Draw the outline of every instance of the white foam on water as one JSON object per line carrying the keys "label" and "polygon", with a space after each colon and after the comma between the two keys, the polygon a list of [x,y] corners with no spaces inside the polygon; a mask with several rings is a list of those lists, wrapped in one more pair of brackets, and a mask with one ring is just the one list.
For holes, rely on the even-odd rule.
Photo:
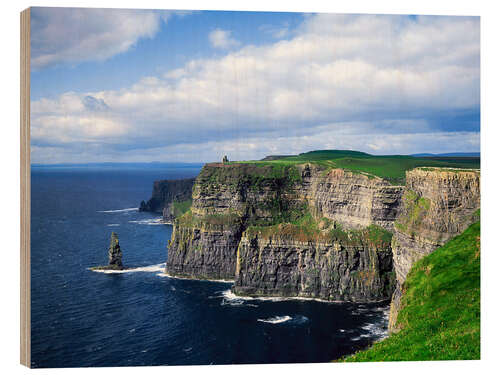
{"label": "white foam on water", "polygon": [[379,307],[370,311],[377,312],[382,312],[382,318],[380,321],[372,323],[367,323],[359,328],[366,332],[358,336],[351,339],[353,341],[357,341],[363,338],[373,338],[377,342],[382,340],[388,337],[388,332],[387,325],[388,327],[389,307]]}
{"label": "white foam on water", "polygon": [[120,226],[120,224],[107,224],[108,227],[115,227]]}
{"label": "white foam on water", "polygon": [[234,280],[216,279],[197,279],[185,277],[174,276],[164,272],[162,273],[157,275],[157,276],[170,278],[174,279],[187,280],[197,281],[204,282],[210,282],[229,283],[234,283]]}
{"label": "white foam on water", "polygon": [[135,220],[129,221],[129,223],[133,223],[143,225],[163,225],[165,224],[162,219],[163,218],[155,218],[151,219]]}
{"label": "white foam on water", "polygon": [[276,302],[292,300],[311,301],[326,303],[342,303],[342,301],[332,301],[324,300],[316,298],[300,297],[269,297],[261,296],[257,297],[243,296],[239,296],[235,294],[229,289],[221,293],[223,298],[229,300],[262,301],[267,301]]}
{"label": "white foam on water", "polygon": [[117,270],[95,269],[89,269],[92,271],[100,273],[112,274],[119,273],[124,273],[145,272],[149,272],[153,273],[157,272],[164,273],[165,263],[161,263],[155,265],[145,266],[133,268],[128,268],[121,270]]}
{"label": "white foam on water", "polygon": [[138,208],[136,207],[134,208],[128,208],[112,210],[104,210],[98,211],[96,212],[105,213],[116,213],[125,212],[134,211],[138,211]]}
{"label": "white foam on water", "polygon": [[278,324],[283,323],[287,321],[292,320],[292,317],[287,315],[283,316],[277,316],[265,319],[257,319],[257,321],[265,323],[276,324]]}

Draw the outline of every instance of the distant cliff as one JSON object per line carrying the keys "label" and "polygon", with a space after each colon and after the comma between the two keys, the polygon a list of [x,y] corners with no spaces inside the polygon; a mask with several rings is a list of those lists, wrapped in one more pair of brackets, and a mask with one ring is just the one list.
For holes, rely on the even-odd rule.
{"label": "distant cliff", "polygon": [[401,208],[394,226],[395,232],[392,242],[392,249],[397,282],[397,286],[392,300],[389,326],[392,331],[397,330],[397,314],[400,309],[401,298],[404,291],[404,282],[410,269],[415,262],[432,252],[451,238],[463,232],[469,225],[478,220],[477,211],[480,207],[480,173],[476,170],[467,170],[439,168],[418,168],[407,172],[406,177],[406,187],[402,200]]}
{"label": "distant cliff", "polygon": [[153,187],[152,196],[147,202],[143,201],[140,204],[139,210],[153,212],[162,213],[164,220],[169,221],[173,221],[177,215],[178,217],[185,212],[189,207],[191,203],[191,198],[192,190],[195,179],[190,177],[189,179],[169,180],[163,180],[155,181]]}

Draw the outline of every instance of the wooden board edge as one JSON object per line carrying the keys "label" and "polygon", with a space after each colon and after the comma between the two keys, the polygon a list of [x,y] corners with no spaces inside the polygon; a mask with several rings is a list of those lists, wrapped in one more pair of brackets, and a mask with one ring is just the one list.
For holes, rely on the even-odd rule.
{"label": "wooden board edge", "polygon": [[20,210],[20,332],[20,363],[25,366],[31,367],[31,285],[30,242],[30,210],[31,204],[30,171],[30,8],[21,12],[20,17],[20,103]]}

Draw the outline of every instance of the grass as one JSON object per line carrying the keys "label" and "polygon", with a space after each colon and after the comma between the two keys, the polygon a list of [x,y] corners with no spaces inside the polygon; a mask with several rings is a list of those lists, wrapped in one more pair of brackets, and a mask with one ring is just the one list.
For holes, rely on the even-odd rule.
{"label": "grass", "polygon": [[175,200],[172,204],[172,209],[174,217],[179,217],[181,216],[189,210],[192,204],[192,199],[188,200],[176,202]]}
{"label": "grass", "polygon": [[414,264],[403,286],[402,308],[396,320],[400,330],[383,341],[375,344],[369,349],[343,359],[347,362],[370,361],[409,361],[432,360],[459,360],[480,359],[480,222],[473,224],[465,231],[429,255]]}
{"label": "grass", "polygon": [[340,168],[359,173],[364,173],[386,179],[392,184],[397,185],[401,185],[405,183],[405,171],[418,167],[472,168],[477,169],[481,166],[479,158],[449,158],[436,160],[431,158],[420,158],[409,156],[400,156],[396,155],[388,156],[376,156],[361,152],[341,150],[323,150],[309,152],[293,156],[284,157],[276,160],[260,161],[253,161],[231,162],[238,163],[273,166],[283,168],[308,162],[316,164],[325,168],[325,169]]}
{"label": "grass", "polygon": [[200,217],[193,215],[190,209],[175,220],[176,225],[184,227],[213,227],[217,226],[218,228],[228,226],[239,225],[241,221],[241,217],[235,213],[219,214],[211,214]]}

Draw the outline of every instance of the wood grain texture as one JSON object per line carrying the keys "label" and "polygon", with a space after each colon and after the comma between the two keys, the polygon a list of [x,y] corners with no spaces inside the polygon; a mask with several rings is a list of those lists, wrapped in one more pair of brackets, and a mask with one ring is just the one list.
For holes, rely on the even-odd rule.
{"label": "wood grain texture", "polygon": [[31,204],[30,193],[30,81],[30,10],[29,8],[21,12],[20,33],[21,33],[20,54],[20,81],[21,85],[20,90],[21,95],[20,100],[20,179],[21,183],[20,190],[20,222],[21,234],[20,243],[21,247],[20,260],[20,334],[20,363],[31,368],[31,295],[30,290],[31,286],[30,261],[30,208]]}

